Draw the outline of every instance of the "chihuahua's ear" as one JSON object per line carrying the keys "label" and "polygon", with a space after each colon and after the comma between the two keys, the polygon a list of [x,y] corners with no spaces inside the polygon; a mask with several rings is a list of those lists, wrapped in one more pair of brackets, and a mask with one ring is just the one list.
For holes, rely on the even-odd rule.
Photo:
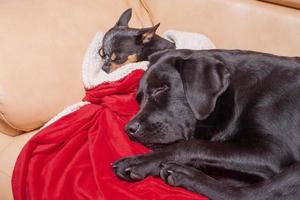
{"label": "chihuahua's ear", "polygon": [[132,9],[130,8],[128,9],[122,13],[122,14],[116,24],[116,26],[128,26],[129,20],[131,19],[132,13]]}
{"label": "chihuahua's ear", "polygon": [[154,26],[153,27],[145,28],[138,30],[138,34],[140,37],[143,44],[146,44],[150,42],[155,34],[158,27],[159,27],[160,23],[159,23]]}

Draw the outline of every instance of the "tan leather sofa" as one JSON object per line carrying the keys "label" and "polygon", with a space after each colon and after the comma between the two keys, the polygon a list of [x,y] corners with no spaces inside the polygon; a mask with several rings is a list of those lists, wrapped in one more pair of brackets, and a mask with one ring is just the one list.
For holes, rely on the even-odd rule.
{"label": "tan leather sofa", "polygon": [[6,200],[13,199],[10,184],[12,172],[16,158],[24,145],[38,130],[47,121],[66,106],[78,101],[83,97],[84,93],[81,78],[81,63],[86,48],[96,31],[105,31],[114,24],[120,13],[128,7],[132,7],[134,13],[131,25],[137,27],[145,27],[157,22],[161,22],[160,33],[168,29],[175,29],[198,32],[205,34],[215,43],[218,48],[233,48],[254,50],[292,56],[300,56],[300,14],[299,10],[253,0],[123,0],[75,0],[71,1],[51,0],[40,1],[36,0],[12,0],[8,1],[1,1],[0,6],[0,200]]}

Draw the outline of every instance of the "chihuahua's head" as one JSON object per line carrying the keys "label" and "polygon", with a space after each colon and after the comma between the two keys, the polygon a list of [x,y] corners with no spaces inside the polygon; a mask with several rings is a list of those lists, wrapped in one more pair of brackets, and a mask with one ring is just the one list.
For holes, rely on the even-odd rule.
{"label": "chihuahua's head", "polygon": [[132,9],[128,9],[122,14],[117,22],[114,27],[109,30],[103,37],[102,46],[99,51],[100,56],[104,61],[102,68],[107,73],[111,72],[126,64],[135,62],[144,61],[148,60],[148,56],[155,52],[166,49],[174,49],[175,45],[167,40],[162,38],[156,34],[156,31],[159,26],[159,23],[152,27],[144,28],[141,29],[131,28],[128,27],[128,23],[132,15]]}

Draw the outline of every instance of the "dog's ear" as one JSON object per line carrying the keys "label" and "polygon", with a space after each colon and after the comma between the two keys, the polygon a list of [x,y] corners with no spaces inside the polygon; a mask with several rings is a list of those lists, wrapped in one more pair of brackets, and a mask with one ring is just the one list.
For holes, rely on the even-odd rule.
{"label": "dog's ear", "polygon": [[207,118],[213,111],[218,97],[226,90],[229,85],[230,80],[230,76],[228,71],[225,67],[223,63],[213,58],[208,57],[199,59],[191,58],[191,56],[187,56],[179,58],[175,59],[174,65],[178,70],[180,74],[182,80],[185,93],[188,102],[197,120],[203,120]]}
{"label": "dog's ear", "polygon": [[128,9],[122,13],[119,19],[116,24],[116,26],[128,26],[129,20],[131,19],[132,13],[132,9],[130,8]]}
{"label": "dog's ear", "polygon": [[166,49],[164,50],[158,51],[152,54],[148,57],[148,59],[151,64],[156,63],[159,59],[160,58],[170,52],[172,51],[168,49]]}
{"label": "dog's ear", "polygon": [[138,37],[139,37],[141,42],[143,43],[141,44],[146,44],[150,42],[155,34],[158,27],[159,27],[160,23],[156,24],[155,26],[146,28],[139,29],[137,32]]}

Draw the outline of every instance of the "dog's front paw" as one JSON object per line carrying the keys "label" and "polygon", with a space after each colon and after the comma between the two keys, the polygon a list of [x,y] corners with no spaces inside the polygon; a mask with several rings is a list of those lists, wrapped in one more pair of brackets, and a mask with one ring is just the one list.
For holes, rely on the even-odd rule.
{"label": "dog's front paw", "polygon": [[159,167],[160,163],[161,163],[159,159],[154,157],[149,154],[147,155],[143,155],[124,158],[117,161],[113,164],[113,168],[116,175],[120,178],[129,181],[138,181],[143,179],[147,177],[148,176],[158,176],[159,174]]}
{"label": "dog's front paw", "polygon": [[191,168],[180,164],[174,163],[163,163],[160,171],[160,177],[168,184],[172,186],[178,186],[183,187],[189,190],[193,190],[193,188],[189,188],[193,185],[192,182],[196,181],[194,180],[197,176],[197,174],[196,170],[192,169]]}

